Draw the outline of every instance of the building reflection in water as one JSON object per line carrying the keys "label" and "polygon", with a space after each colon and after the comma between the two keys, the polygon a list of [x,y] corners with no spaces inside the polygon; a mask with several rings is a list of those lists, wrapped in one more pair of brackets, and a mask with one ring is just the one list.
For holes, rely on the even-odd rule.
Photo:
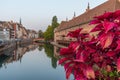
{"label": "building reflection in water", "polygon": [[[36,49],[39,46],[31,44],[31,45],[22,45],[22,46],[21,45],[16,46],[16,48],[14,48],[14,50],[13,49],[9,49],[10,50],[4,51],[2,53],[4,53],[3,55],[0,55],[0,68],[4,67],[7,68],[7,64],[9,64],[9,63],[13,63],[13,62],[20,61],[21,64],[22,58],[25,53]],[[6,55],[6,54],[9,54],[9,55]],[[5,55],[4,54],[5,54]]]}
{"label": "building reflection in water", "polygon": [[12,63],[18,61],[21,63],[23,55],[27,52],[29,52],[36,49],[37,47],[39,51],[43,51],[41,50],[44,49],[46,56],[51,59],[51,65],[55,70],[57,66],[57,62],[59,54],[59,48],[49,44],[39,44],[39,47],[37,43],[37,45],[30,44],[32,45],[21,45],[17,46],[14,50],[12,49],[2,52],[5,54],[11,54],[9,56],[7,55],[0,55],[0,68],[4,67],[7,68],[7,64]]}
{"label": "building reflection in water", "polygon": [[60,57],[59,52],[60,52],[60,48],[56,46],[54,46],[54,56],[58,58]]}

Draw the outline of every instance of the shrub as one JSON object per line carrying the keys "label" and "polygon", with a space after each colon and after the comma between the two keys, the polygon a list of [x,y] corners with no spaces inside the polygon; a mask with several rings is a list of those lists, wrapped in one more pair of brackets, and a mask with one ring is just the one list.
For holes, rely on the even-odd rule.
{"label": "shrub", "polygon": [[69,37],[76,38],[77,40],[70,43],[70,45],[66,48],[62,48],[60,51],[60,55],[63,57],[59,60],[59,64],[63,64],[66,72],[66,79],[69,79],[71,72],[74,76],[75,80],[80,80],[97,79],[108,79],[108,80],[112,77],[114,79],[118,79],[120,75],[119,76],[120,68],[120,10],[117,11],[113,12],[109,12],[105,13],[102,15],[94,17],[94,21],[93,19],[90,23],[90,25],[95,25],[95,27],[90,31],[93,32],[97,32],[98,30],[98,35],[95,37],[90,38],[92,37],[88,34],[90,33],[81,33],[82,29],[82,28],[76,30],[69,33],[68,34]]}

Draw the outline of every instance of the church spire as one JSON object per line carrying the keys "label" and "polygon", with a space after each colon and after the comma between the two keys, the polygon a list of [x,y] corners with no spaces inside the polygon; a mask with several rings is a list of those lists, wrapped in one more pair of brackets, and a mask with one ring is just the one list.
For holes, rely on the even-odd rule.
{"label": "church spire", "polygon": [[86,11],[86,12],[90,10],[90,5],[88,1],[88,5]]}
{"label": "church spire", "polygon": [[68,18],[66,16],[66,21],[68,21]]}
{"label": "church spire", "polygon": [[21,17],[19,23],[22,24]]}
{"label": "church spire", "polygon": [[77,17],[76,16],[76,13],[74,11],[74,15],[73,18]]}
{"label": "church spire", "polygon": [[88,1],[88,5],[87,9],[90,9],[90,6]]}

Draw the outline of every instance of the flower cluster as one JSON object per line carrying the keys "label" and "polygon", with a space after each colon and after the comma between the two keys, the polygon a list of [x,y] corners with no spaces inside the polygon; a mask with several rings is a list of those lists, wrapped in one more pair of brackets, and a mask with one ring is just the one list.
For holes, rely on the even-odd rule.
{"label": "flower cluster", "polygon": [[73,31],[71,31],[68,35],[69,37],[76,38],[77,40],[70,43],[70,45],[66,48],[62,48],[60,51],[60,55],[63,57],[59,60],[59,64],[63,64],[66,72],[66,79],[69,79],[71,73],[72,75],[73,73],[75,80],[83,80],[103,78],[109,79],[114,76],[116,77],[113,79],[118,79],[119,74],[120,70],[120,10],[117,11],[113,12],[109,12],[105,13],[102,15],[94,17],[94,21],[93,19],[90,23],[90,25],[93,25],[94,23],[95,27],[90,31],[93,32],[98,32],[98,34],[94,37],[90,38],[92,37],[87,33],[81,33],[82,29],[81,28],[77,30]]}

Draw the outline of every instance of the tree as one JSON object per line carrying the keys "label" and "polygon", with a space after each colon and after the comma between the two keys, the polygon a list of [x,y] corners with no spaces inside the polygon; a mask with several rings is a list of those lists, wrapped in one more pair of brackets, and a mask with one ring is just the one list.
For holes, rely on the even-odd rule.
{"label": "tree", "polygon": [[51,26],[50,24],[44,33],[44,37],[46,41],[49,41],[54,40],[54,29],[59,26],[59,24],[57,20],[57,17],[55,16],[53,16]]}
{"label": "tree", "polygon": [[54,30],[53,32],[53,27],[49,25],[47,29],[44,33],[44,36],[45,40],[53,40],[53,36],[54,32],[53,34]]}
{"label": "tree", "polygon": [[52,24],[51,24],[53,28],[55,28],[59,26],[59,25],[58,21],[57,16],[53,16],[52,20]]}
{"label": "tree", "polygon": [[43,38],[44,36],[42,30],[39,30],[39,35],[38,33],[39,37],[39,38]]}

